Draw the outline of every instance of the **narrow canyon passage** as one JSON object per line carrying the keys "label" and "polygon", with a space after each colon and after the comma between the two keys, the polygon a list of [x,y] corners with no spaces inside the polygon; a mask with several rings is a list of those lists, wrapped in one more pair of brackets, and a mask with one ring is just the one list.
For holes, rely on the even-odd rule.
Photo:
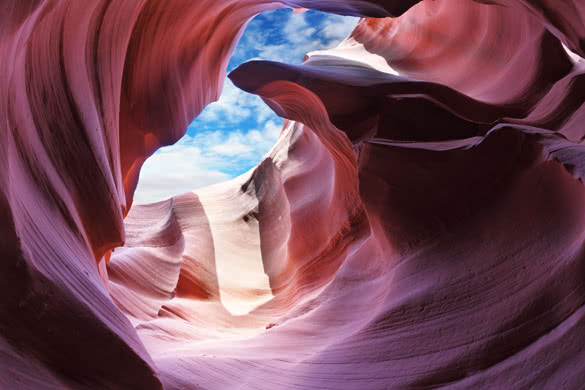
{"label": "narrow canyon passage", "polygon": [[[245,315],[274,298],[272,287],[277,284],[268,277],[269,269],[286,268],[286,251],[278,254],[281,259],[268,254],[273,249],[264,242],[275,238],[267,238],[267,232],[258,215],[268,208],[281,206],[260,204],[257,191],[245,191],[239,188],[247,181],[253,181],[250,170],[256,167],[264,157],[269,156],[262,166],[274,161],[271,151],[282,129],[281,121],[261,99],[238,89],[226,78],[223,91],[218,102],[211,104],[191,123],[185,136],[175,145],[164,148],[149,159],[142,169],[135,196],[134,209],[126,219],[126,233],[133,237],[158,236],[156,241],[129,242],[112,255],[108,268],[109,284],[115,300],[131,315],[135,315],[135,302],[129,302],[127,284],[135,286],[139,274],[141,290],[157,285],[163,274],[167,290],[150,310],[150,319],[154,319],[170,307],[164,298],[173,297],[177,285],[188,290],[207,291],[205,296],[190,300],[179,295],[177,302],[184,304],[180,312],[191,311],[190,316],[212,317],[204,307],[211,307],[215,297],[217,306],[216,311],[237,316]],[[334,47],[355,28],[357,18],[308,11],[293,14],[290,10],[275,10],[258,15],[248,24],[228,65],[228,72],[250,59],[285,59],[299,65],[308,51]],[[205,241],[197,239],[198,234],[186,237],[174,232],[167,240],[169,225],[177,224],[174,203],[146,208],[136,205],[136,199],[164,200],[182,191],[193,190],[209,185],[209,180],[229,178],[234,175],[244,175],[231,183],[217,184],[206,190],[196,191],[197,207],[202,209],[200,213],[189,217],[189,223],[206,226]],[[148,215],[158,210],[164,210],[164,219],[135,232],[128,228],[143,211]],[[247,322],[237,318],[226,320],[234,328],[264,328],[274,316],[270,315],[259,321]],[[278,224],[271,227],[270,235],[282,228],[290,230],[290,217],[281,212]],[[281,235],[279,246],[286,245],[287,239]],[[210,280],[201,277],[200,273],[213,276]],[[207,254],[201,246],[211,246]],[[181,269],[190,273],[187,277],[180,273]],[[184,205],[182,212],[191,213]],[[179,227],[180,232],[185,233],[185,227]],[[208,130],[215,127],[221,130]]]}
{"label": "narrow canyon passage", "polygon": [[[133,390],[327,389],[334,390],[427,389],[581,389],[585,380],[585,272],[584,104],[585,8],[582,1],[364,0],[194,0],[6,1],[0,7],[0,334],[0,389]],[[345,31],[344,16],[356,24]],[[263,34],[250,38],[243,28]]]}

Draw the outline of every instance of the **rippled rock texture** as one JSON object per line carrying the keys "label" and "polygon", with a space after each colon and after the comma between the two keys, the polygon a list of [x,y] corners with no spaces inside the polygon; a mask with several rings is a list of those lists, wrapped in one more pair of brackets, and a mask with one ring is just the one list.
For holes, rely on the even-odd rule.
{"label": "rippled rock texture", "polygon": [[[585,3],[580,0],[378,0],[172,0],[2,0],[0,14],[0,389],[220,390],[235,389],[579,389],[585,386],[585,193],[582,181],[585,170]],[[237,86],[260,97],[286,121],[279,141],[256,169],[232,181],[155,204],[130,208],[141,165],[157,148],[176,142],[203,108],[219,96],[228,59],[247,21],[259,12],[284,6],[363,16],[355,31],[335,49],[310,53],[301,66],[259,61],[244,64],[229,75]]]}

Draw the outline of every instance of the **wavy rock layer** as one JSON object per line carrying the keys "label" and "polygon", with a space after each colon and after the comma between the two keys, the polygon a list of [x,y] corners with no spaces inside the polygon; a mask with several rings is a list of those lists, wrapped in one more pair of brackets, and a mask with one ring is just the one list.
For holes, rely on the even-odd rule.
{"label": "wavy rock layer", "polygon": [[[584,105],[585,7],[580,0],[516,0],[354,1],[182,0],[7,1],[0,5],[0,303],[0,389],[389,389],[446,387],[452,389],[580,389],[585,381],[583,338],[585,331],[585,210]],[[365,19],[337,49],[309,54],[301,66],[259,61],[246,63],[229,75],[238,87],[258,95],[286,121],[279,141],[257,168],[236,180],[146,206],[130,207],[141,165],[158,147],[178,141],[192,118],[219,95],[227,61],[246,22],[256,13],[284,6],[379,18]]]}

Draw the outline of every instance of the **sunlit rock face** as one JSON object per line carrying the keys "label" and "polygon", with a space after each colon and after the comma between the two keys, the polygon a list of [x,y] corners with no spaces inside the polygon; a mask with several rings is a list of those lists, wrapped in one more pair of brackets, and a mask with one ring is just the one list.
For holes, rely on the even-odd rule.
{"label": "sunlit rock face", "polygon": [[[505,0],[345,1],[303,0],[49,1],[3,0],[0,13],[0,389],[414,389],[443,387],[453,389],[579,389],[585,382],[585,275],[584,104],[585,6],[581,0]],[[258,12],[285,6],[365,16],[350,37],[333,50],[309,53],[302,66],[259,61],[244,64],[229,76],[238,87],[260,96],[278,114],[287,119],[278,142],[257,168],[235,180],[150,205],[130,207],[141,165],[158,147],[178,141],[194,116],[219,95],[227,61],[246,22]]]}

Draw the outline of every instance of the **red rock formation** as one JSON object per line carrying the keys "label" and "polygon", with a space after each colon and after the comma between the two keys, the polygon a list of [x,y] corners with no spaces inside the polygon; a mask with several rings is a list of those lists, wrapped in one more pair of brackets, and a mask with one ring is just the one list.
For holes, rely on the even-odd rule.
{"label": "red rock formation", "polygon": [[[160,2],[155,0],[27,1],[6,0],[0,10],[0,389],[361,389],[429,388],[578,389],[585,383],[583,336],[585,332],[584,245],[585,204],[583,144],[584,102],[585,8],[581,1],[468,0],[382,1],[241,0]],[[229,75],[238,87],[261,96],[278,114],[288,119],[276,146],[255,170],[233,181],[151,205],[130,208],[141,165],[158,147],[178,141],[192,118],[219,95],[227,62],[245,22],[258,12],[284,5],[352,15],[401,17],[362,20],[352,35],[335,50],[311,53],[301,67],[262,61],[247,63]]]}

